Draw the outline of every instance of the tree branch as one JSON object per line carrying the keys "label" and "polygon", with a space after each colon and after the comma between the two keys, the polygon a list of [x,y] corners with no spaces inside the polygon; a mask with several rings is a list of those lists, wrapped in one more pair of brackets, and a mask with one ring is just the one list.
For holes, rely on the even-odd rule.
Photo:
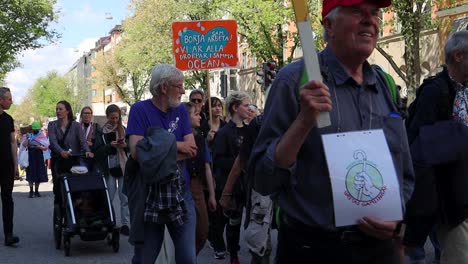
{"label": "tree branch", "polygon": [[387,53],[381,47],[377,45],[376,48],[382,55],[382,56],[386,58],[394,70],[398,75],[405,83],[405,85],[408,81],[406,77],[406,76],[397,65],[391,56]]}

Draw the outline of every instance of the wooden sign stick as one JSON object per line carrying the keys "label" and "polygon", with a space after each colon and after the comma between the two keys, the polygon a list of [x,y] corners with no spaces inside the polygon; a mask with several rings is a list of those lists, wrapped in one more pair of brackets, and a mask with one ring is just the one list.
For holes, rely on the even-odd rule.
{"label": "wooden sign stick", "polygon": [[[322,78],[314,39],[309,16],[307,4],[306,0],[292,0],[294,10],[302,48],[303,50],[306,69],[307,74],[309,81],[315,80],[322,81]],[[330,126],[331,124],[329,112],[321,112],[318,117],[317,124],[319,128]]]}

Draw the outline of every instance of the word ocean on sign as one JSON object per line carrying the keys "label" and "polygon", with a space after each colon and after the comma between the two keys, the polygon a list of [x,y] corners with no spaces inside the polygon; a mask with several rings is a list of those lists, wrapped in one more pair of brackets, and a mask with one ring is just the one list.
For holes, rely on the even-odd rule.
{"label": "word ocean on sign", "polygon": [[172,26],[173,34],[173,46],[174,56],[176,63],[176,67],[182,70],[200,70],[233,67],[238,67],[237,46],[237,23],[233,20],[218,20],[216,21],[201,21],[179,22],[174,22]]}

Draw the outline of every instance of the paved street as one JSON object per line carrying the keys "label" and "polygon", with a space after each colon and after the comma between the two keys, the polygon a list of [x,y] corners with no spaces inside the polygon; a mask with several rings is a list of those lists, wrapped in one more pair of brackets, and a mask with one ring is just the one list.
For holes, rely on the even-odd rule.
{"label": "paved street", "polygon": [[[72,238],[71,245],[71,257],[65,257],[63,250],[55,250],[52,232],[52,205],[53,201],[52,184],[48,183],[41,184],[40,189],[42,197],[38,198],[28,198],[29,187],[27,181],[15,181],[14,193],[15,211],[15,233],[22,239],[16,248],[5,247],[2,242],[0,245],[0,264],[49,264],[62,263],[69,264],[89,264],[93,263],[106,264],[130,263],[131,256],[133,251],[125,236],[121,236],[120,241],[120,249],[118,253],[114,253],[111,247],[106,244],[105,241],[87,242],[82,241],[77,237]],[[198,263],[203,264],[224,264],[229,263],[229,256],[224,260],[217,260],[213,258],[213,250],[206,245],[204,250],[200,254],[198,258]],[[250,263],[250,256],[243,240],[243,229],[241,235],[241,250],[239,253],[240,263]],[[433,258],[433,250],[428,241],[425,248],[428,255],[428,264]],[[116,196],[114,202],[114,208],[118,208],[118,196]],[[276,231],[273,231],[273,237],[272,241],[276,241]],[[0,236],[3,240],[3,231]],[[116,219],[120,220],[118,214]],[[119,214],[119,209],[115,212]]]}
{"label": "paved street", "polygon": [[[54,244],[52,229],[52,206],[53,202],[52,183],[44,183],[40,185],[41,198],[28,198],[29,187],[27,181],[15,181],[13,198],[15,203],[14,232],[22,239],[16,248],[5,247],[2,242],[0,245],[0,264],[52,264],[56,263],[85,264],[91,263],[108,264],[129,263],[132,255],[133,249],[127,241],[127,237],[121,235],[120,244],[120,249],[118,253],[114,253],[111,247],[106,244],[105,241],[89,242],[82,241],[77,237],[73,237],[71,241],[71,257],[65,257],[63,250],[56,250]],[[213,257],[213,250],[206,246],[198,258],[198,263],[209,264],[222,264],[229,263],[228,258],[225,260],[215,260]],[[243,242],[241,245],[240,259],[241,263],[250,263],[249,254]],[[116,195],[114,202],[114,208],[118,208],[118,195]],[[0,231],[0,236],[3,243],[3,231]],[[118,215],[120,210],[115,210]],[[118,222],[121,219],[117,215]]]}

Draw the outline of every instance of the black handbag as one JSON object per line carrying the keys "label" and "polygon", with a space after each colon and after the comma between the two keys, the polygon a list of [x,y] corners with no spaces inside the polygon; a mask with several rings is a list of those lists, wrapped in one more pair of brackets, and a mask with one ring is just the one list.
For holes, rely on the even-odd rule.
{"label": "black handbag", "polygon": [[[108,161],[109,171],[109,175],[111,175],[116,178],[119,178],[123,176],[123,172],[118,161],[116,163],[115,161],[111,163],[110,160],[111,157],[115,157],[117,154],[117,149],[111,147],[111,150],[107,160]],[[116,134],[115,132],[111,132],[102,135],[105,144],[109,144],[106,142],[111,142],[116,140]],[[110,167],[111,164],[116,167]]]}
{"label": "black handbag", "polygon": [[120,166],[117,167],[109,168],[109,174],[116,178],[119,178],[123,176],[123,172]]}

